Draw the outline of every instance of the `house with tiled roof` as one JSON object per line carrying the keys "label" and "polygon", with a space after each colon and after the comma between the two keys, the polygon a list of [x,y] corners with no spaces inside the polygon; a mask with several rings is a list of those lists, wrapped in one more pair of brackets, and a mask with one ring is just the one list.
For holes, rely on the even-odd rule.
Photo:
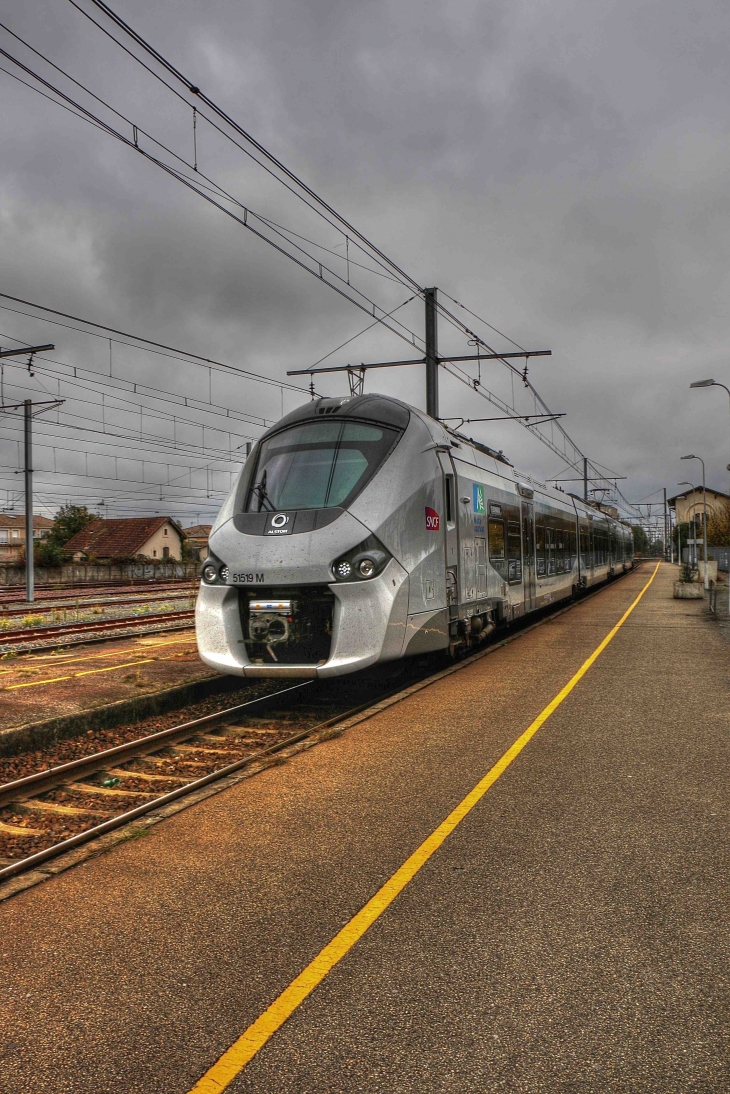
{"label": "house with tiled roof", "polygon": [[706,487],[704,493],[702,485],[691,487],[681,493],[666,500],[670,508],[675,510],[676,522],[681,523],[695,520],[701,523],[705,504],[706,504],[708,520],[726,510],[730,502],[730,497],[726,493]]}
{"label": "house with tiled roof", "polygon": [[207,557],[208,553],[208,539],[213,525],[202,524],[182,529],[183,530],[187,544],[191,551],[196,551],[196,556],[200,561],[204,561]]}
{"label": "house with tiled roof", "polygon": [[[16,515],[0,514],[0,563],[10,563],[18,561],[24,556],[25,546],[25,513]],[[47,535],[53,524],[52,520],[41,515],[33,515],[33,539],[35,543]]]}
{"label": "house with tiled roof", "polygon": [[182,555],[183,530],[171,517],[157,517],[121,518],[114,519],[96,518],[66,543],[65,550],[72,554],[73,561],[80,562],[91,560],[101,562],[116,562],[135,559],[156,560],[180,560]]}

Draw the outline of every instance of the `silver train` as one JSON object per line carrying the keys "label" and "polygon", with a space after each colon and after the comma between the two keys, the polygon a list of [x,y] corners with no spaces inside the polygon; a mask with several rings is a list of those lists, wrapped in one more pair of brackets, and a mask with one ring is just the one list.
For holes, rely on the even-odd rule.
{"label": "silver train", "polygon": [[202,661],[219,671],[249,677],[327,677],[354,672],[379,663],[437,650],[456,652],[477,645],[500,626],[633,567],[633,535],[625,525],[579,499],[516,472],[503,455],[452,430],[402,401],[375,394],[313,401],[285,417],[257,442],[213,527],[196,610],[197,640]]}

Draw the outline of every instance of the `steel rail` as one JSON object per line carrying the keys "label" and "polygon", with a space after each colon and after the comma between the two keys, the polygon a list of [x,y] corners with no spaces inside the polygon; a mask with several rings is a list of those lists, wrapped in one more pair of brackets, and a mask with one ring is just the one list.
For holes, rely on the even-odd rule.
{"label": "steel rail", "polygon": [[126,616],[111,620],[93,621],[55,625],[51,624],[33,629],[22,629],[10,630],[0,633],[0,647],[38,640],[44,638],[55,638],[78,635],[103,633],[116,629],[128,629],[133,626],[143,626],[164,622],[190,619],[194,618],[194,608],[171,612],[133,616]]}
{"label": "steel rail", "polygon": [[[28,605],[21,606],[3,607],[0,600],[0,615],[7,617],[26,615],[38,615],[61,611],[85,610],[97,606],[122,607],[147,603],[159,600],[176,600],[191,599],[196,595],[197,589],[187,592],[175,591],[124,598],[101,598],[97,597],[60,604],[52,603],[34,602],[32,606]],[[93,620],[79,622],[94,622]],[[105,622],[104,619],[97,622]]]}
{"label": "steel rail", "polygon": [[315,681],[308,680],[303,683],[290,686],[224,710],[207,715],[113,747],[109,749],[62,764],[0,786],[0,809],[12,801],[23,800],[27,797],[46,792],[67,781],[69,775],[77,776],[81,772],[85,775],[90,775],[104,769],[111,760],[117,763],[154,751],[171,742],[194,734],[200,726],[212,724],[253,706],[265,707],[287,694],[297,693]]}
{"label": "steel rail", "polygon": [[[371,705],[371,701],[295,734],[283,740],[249,755],[191,782],[73,836],[63,841],[0,869],[0,882],[34,868],[42,863],[126,824],[197,790],[269,755],[278,752],[335,723]],[[197,726],[219,720],[245,708],[271,701],[275,698],[310,686],[315,681],[306,682],[188,723],[187,735],[194,735]],[[13,784],[7,784],[0,788],[2,792],[27,780],[18,780]],[[100,756],[117,753],[120,746],[106,753],[96,754]],[[183,727],[174,727],[168,731],[162,731],[160,736]],[[68,769],[81,760],[62,766]]]}
{"label": "steel rail", "polygon": [[[152,583],[123,584],[111,583],[107,585],[86,584],[54,587],[50,586],[36,586],[37,601],[33,603],[35,607],[58,601],[65,600],[87,602],[89,598],[103,596],[113,599],[136,592],[143,596],[147,591],[152,595],[158,595],[167,590],[173,591],[188,588],[195,590],[199,587],[199,579],[194,581],[190,581],[156,585]],[[0,611],[4,605],[26,604],[24,590],[9,592],[16,586],[4,586],[0,594]]]}

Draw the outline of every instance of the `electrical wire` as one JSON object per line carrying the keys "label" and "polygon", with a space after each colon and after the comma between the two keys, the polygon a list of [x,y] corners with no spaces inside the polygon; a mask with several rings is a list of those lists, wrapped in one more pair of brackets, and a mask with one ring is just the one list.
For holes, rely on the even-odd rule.
{"label": "electrical wire", "polygon": [[[0,54],[67,103],[76,108],[85,120],[89,120],[124,145],[136,151],[153,164],[260,239],[359,308],[377,319],[376,309],[386,311],[366,294],[340,276],[336,271],[325,265],[275,229],[270,229],[305,255],[316,268],[312,269],[306,262],[296,256],[249,222],[249,214],[261,223],[265,222],[245,206],[238,204],[243,211],[243,217],[238,216],[202,188],[198,182],[181,173],[179,169],[165,162],[144,149],[136,140],[128,137],[89,110],[4,49],[0,48]],[[398,337],[412,344],[416,344],[417,335],[408,329],[409,337],[388,323],[381,317],[378,321]],[[335,284],[330,278],[324,276],[324,271],[341,284]],[[343,286],[357,294],[358,299],[346,290]],[[126,123],[131,125],[135,136],[137,131],[131,122]],[[154,141],[158,146],[167,150],[159,141]],[[181,159],[173,153],[176,159]]]}
{"label": "electrical wire", "polygon": [[[361,244],[389,268],[395,272],[413,289],[422,294],[424,290],[405,271],[401,269],[323,199],[211,100],[208,96],[192,83],[107,5],[99,0],[89,0],[100,10],[120,29],[159,63],[167,72],[184,85],[188,93],[195,95],[197,112],[204,117],[196,103],[202,102],[272,165],[277,171],[273,171],[232,138],[229,133],[221,129],[206,117],[205,119],[236,145],[329,224],[357,245]],[[138,54],[130,50],[91,16],[74,0],[68,0],[72,5],[145,69],[192,109],[192,104],[140,58]],[[292,190],[285,180],[292,182],[298,190]],[[328,217],[333,217],[337,223],[333,223]],[[284,180],[276,172],[283,174]]]}
{"label": "electrical wire", "polygon": [[[83,324],[107,332],[106,336],[98,335],[91,331],[83,331],[76,327],[67,328],[109,341],[108,335],[112,334],[141,343],[146,347],[151,347],[148,351],[163,356],[224,371],[274,387],[282,387],[309,396],[309,390],[287,382],[261,376],[255,373],[183,350],[152,341],[141,336],[134,335],[39,304],[16,297],[0,291],[0,298],[5,299]],[[130,342],[120,342],[112,337],[111,342],[141,349]],[[54,325],[65,327],[66,325],[34,316],[29,316],[47,322],[54,322]],[[27,315],[24,311],[14,314]]]}
{"label": "electrical wire", "polygon": [[[135,393],[149,399],[164,402],[180,401],[185,407],[218,417],[264,428],[274,424],[274,420],[252,415],[231,413],[230,408],[158,388],[153,388],[140,382],[130,381],[117,376],[106,377],[99,372],[43,355],[35,355],[33,365],[34,372],[42,372],[69,386],[74,386],[89,390],[88,384],[104,387],[113,392],[125,391],[116,384],[127,384]],[[205,424],[176,414],[167,413],[144,406],[150,416],[201,426]],[[137,401],[125,399],[117,394],[105,397],[118,403],[139,409],[143,404]],[[73,370],[72,376],[44,366],[46,361]],[[25,370],[25,366],[4,361],[3,367]],[[8,334],[1,335],[24,346],[29,344]],[[86,379],[78,376],[79,371],[97,379]],[[114,380],[114,384],[107,383],[106,380]],[[204,406],[195,406],[202,402]]]}
{"label": "electrical wire", "polygon": [[[201,101],[221,119],[225,124],[229,126],[237,133],[262,156],[277,169],[273,172],[253,156],[260,165],[265,167],[280,182],[287,185],[275,172],[280,172],[302,192],[296,194],[312,209],[311,201],[320,207],[313,210],[322,215],[321,209],[325,210],[329,217],[333,217],[338,223],[334,225],[341,234],[345,235],[346,241],[352,238],[356,245],[358,240],[365,247],[371,258],[375,256],[400,277],[405,279],[418,294],[422,295],[424,290],[403,270],[352,225],[309,187],[297,176],[292,172],[262,145],[211,100],[208,96],[195,86],[170,62],[118,15],[102,0],[89,0],[92,4],[106,15],[123,33],[127,35],[141,48],[168,72],[172,76],[186,87],[187,92],[196,96],[196,103],[195,107],[183,96],[178,93],[168,82],[164,80],[139,57],[135,52],[128,49],[113,35],[112,35],[77,4],[74,0],[70,0],[74,7],[89,19],[140,64],[172,91],[189,107],[199,112],[197,102]],[[247,223],[247,212],[244,206],[244,221],[200,189],[198,182],[185,177],[176,169],[158,159],[140,148],[135,142],[134,146],[129,139],[95,116],[80,104],[71,99],[58,89],[54,87],[5,51],[0,50],[0,52],[12,62],[20,67],[35,79],[42,83],[60,97],[69,103],[97,125],[129,146],[133,146],[149,160],[178,180],[233,219],[247,227],[257,235],[313,275],[317,276],[316,272],[283,248]],[[438,304],[439,312],[453,326],[474,339],[476,345],[483,345],[491,351],[496,353],[484,340],[480,338],[439,302]],[[340,294],[344,296],[363,310],[367,310],[360,302],[324,277],[322,272],[323,268],[322,264],[318,264],[319,272],[319,278]],[[547,413],[549,413],[545,403],[539,396],[531,383],[527,381],[526,372],[522,374],[502,358],[502,362],[510,368],[513,376],[516,372],[525,381],[525,386],[530,388],[536,401],[539,401]],[[546,434],[542,433],[538,425],[532,425],[531,430],[565,459],[564,455],[556,448],[553,442],[548,440]],[[457,301],[445,294],[451,300],[458,306],[471,314],[481,322],[488,326],[502,337],[506,336]],[[579,448],[572,440],[558,422],[558,429],[564,439],[572,448],[577,453],[583,458]],[[379,320],[375,312],[376,305],[358,289],[352,285],[354,291],[372,306],[374,319]],[[384,326],[403,339],[404,335],[382,320]],[[325,266],[327,273],[339,279],[339,275]],[[467,382],[476,390],[476,383],[467,378]],[[311,261],[315,261],[311,255],[299,248]],[[411,331],[411,337],[415,345],[416,335]],[[287,243],[292,244],[292,240],[287,237]],[[98,96],[94,96],[98,101],[103,102]],[[73,80],[78,86],[83,87],[77,81]],[[323,218],[332,224],[328,217]],[[157,142],[159,147],[166,147]],[[453,370],[446,368],[453,375]],[[553,423],[551,423],[551,436],[552,432]],[[520,348],[518,343],[513,343]],[[509,408],[514,411],[514,406]],[[302,193],[307,197],[302,197]],[[348,288],[350,287],[348,278]],[[319,246],[317,243],[312,245]],[[85,86],[84,90],[88,92]],[[287,186],[288,190],[292,188]],[[508,339],[511,343],[512,339]]]}

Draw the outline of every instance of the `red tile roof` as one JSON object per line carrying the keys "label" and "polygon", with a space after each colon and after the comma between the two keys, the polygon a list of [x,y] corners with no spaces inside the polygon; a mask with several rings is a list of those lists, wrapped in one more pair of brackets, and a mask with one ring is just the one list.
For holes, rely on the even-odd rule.
{"label": "red tile roof", "polygon": [[203,524],[205,525],[200,525],[184,528],[183,531],[186,537],[199,538],[207,538],[211,531],[212,525]]}
{"label": "red tile roof", "polygon": [[[25,513],[17,515],[0,514],[0,528],[25,528]],[[46,530],[51,528],[54,522],[50,519],[41,515],[34,514],[33,519],[33,527],[37,530]]]}
{"label": "red tile roof", "polygon": [[166,523],[170,523],[182,537],[182,531],[174,520],[168,517],[126,518],[111,519],[97,518],[70,539],[65,545],[65,550],[72,552],[82,552],[100,557],[119,558],[131,558],[138,554],[152,535]]}

